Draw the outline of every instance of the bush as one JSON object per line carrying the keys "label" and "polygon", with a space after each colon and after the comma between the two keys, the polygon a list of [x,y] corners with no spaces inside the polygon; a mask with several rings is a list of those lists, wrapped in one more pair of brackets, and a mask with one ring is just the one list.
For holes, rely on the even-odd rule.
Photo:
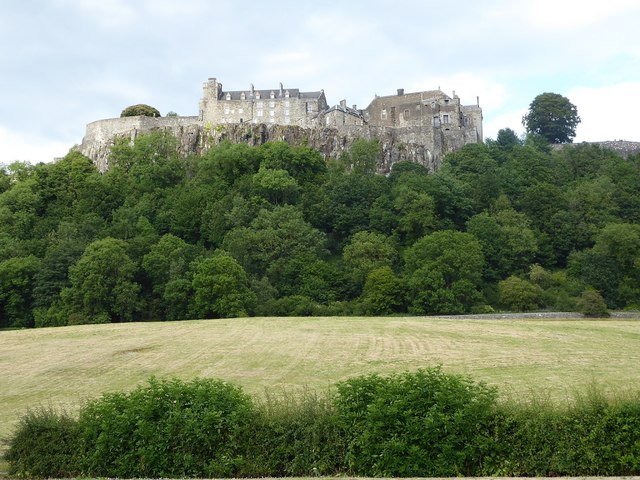
{"label": "bush", "polygon": [[611,399],[592,387],[569,405],[560,406],[534,398],[527,403],[496,403],[496,391],[462,376],[444,374],[439,367],[387,376],[366,375],[337,384],[335,395],[318,395],[311,392],[268,394],[263,402],[254,403],[239,388],[218,380],[164,381],[153,380],[129,393],[111,393],[84,406],[78,420],[45,408],[26,413],[9,441],[5,456],[11,475],[30,478],[57,477],[254,477],[359,475],[364,476],[527,476],[630,476],[640,474],[640,391]]}
{"label": "bush", "polygon": [[338,416],[348,441],[347,459],[350,473],[359,476],[439,477],[452,476],[473,476],[478,470],[483,456],[492,446],[490,426],[494,408],[496,395],[494,390],[461,376],[445,374],[439,367],[384,377],[373,375],[358,377],[338,384],[335,402]]}
{"label": "bush", "polygon": [[241,476],[273,477],[290,476],[333,476],[345,472],[344,453],[346,448],[343,432],[338,425],[329,396],[320,396],[316,393],[305,391],[299,394],[283,391],[276,394],[267,394],[265,400],[258,404],[251,439],[247,444],[246,464]]}
{"label": "bush", "polygon": [[559,407],[548,402],[534,402],[529,405],[515,404],[501,406],[496,417],[495,444],[497,448],[485,461],[483,475],[543,477],[554,476],[618,476],[637,475],[640,470],[640,398],[636,395],[628,398],[608,399],[601,392],[590,390],[568,407]]}
{"label": "bush", "polygon": [[240,388],[219,380],[197,379],[187,383],[179,380],[163,381],[151,378],[147,386],[142,386],[129,393],[116,393],[108,394],[86,406],[80,414],[79,425],[84,442],[83,456],[85,460],[82,471],[89,476],[118,477],[227,477],[235,475],[242,463],[241,449],[242,441],[253,414],[253,404]]}
{"label": "bush", "polygon": [[542,302],[543,292],[541,287],[528,281],[515,276],[511,276],[505,280],[499,282],[498,287],[499,291],[500,303],[513,310],[520,311],[532,310],[538,308]]}
{"label": "bush", "polygon": [[588,289],[583,292],[578,301],[578,307],[580,312],[587,317],[609,317],[609,314],[605,300],[598,291],[592,289]]}
{"label": "bush", "polygon": [[153,107],[145,104],[136,104],[138,105],[133,105],[126,108],[122,111],[120,117],[142,116],[157,117],[161,116],[159,111]]}
{"label": "bush", "polygon": [[77,476],[79,472],[76,465],[77,461],[75,456],[78,448],[78,432],[76,420],[65,414],[58,413],[50,409],[43,408],[27,412],[20,420],[15,432],[8,440],[9,447],[4,458],[9,464],[9,475],[41,478],[45,477],[54,478]]}

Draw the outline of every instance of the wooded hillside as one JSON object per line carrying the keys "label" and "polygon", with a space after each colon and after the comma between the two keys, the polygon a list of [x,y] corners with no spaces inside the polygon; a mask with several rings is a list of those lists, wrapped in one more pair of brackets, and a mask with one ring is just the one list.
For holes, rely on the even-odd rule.
{"label": "wooded hillside", "polygon": [[497,140],[469,146],[447,156],[441,169],[433,175],[415,163],[399,162],[388,177],[373,174],[380,149],[377,141],[358,141],[346,157],[326,162],[316,150],[274,142],[257,147],[223,144],[198,157],[178,158],[173,137],[159,132],[140,137],[133,146],[124,141],[113,148],[109,171],[101,175],[87,158],[74,151],[54,164],[12,164],[0,170],[0,328],[64,325],[68,324],[266,315],[439,314],[544,309],[596,312],[640,306],[640,154],[626,159],[596,146],[578,145],[551,152],[545,144],[524,143],[502,131]]}

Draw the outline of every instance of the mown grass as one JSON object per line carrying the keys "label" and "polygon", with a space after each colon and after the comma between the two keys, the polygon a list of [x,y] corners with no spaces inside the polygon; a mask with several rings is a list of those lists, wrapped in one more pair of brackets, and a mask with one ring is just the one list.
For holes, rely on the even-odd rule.
{"label": "mown grass", "polygon": [[198,376],[219,378],[239,384],[249,393],[259,395],[272,387],[325,389],[339,380],[370,372],[386,373],[441,364],[446,371],[465,374],[499,387],[500,395],[518,398],[539,395],[561,400],[572,396],[575,391],[595,382],[607,390],[635,388],[640,382],[640,322],[632,319],[586,320],[460,320],[409,317],[387,318],[262,318],[154,323],[114,324],[0,332],[0,437],[5,437],[13,428],[20,415],[28,408],[42,405],[75,410],[84,400],[108,391],[130,389],[152,376],[188,379]]}

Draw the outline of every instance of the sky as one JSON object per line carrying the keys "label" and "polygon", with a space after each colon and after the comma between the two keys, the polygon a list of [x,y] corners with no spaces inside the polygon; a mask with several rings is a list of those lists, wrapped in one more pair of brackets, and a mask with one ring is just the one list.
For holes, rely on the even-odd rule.
{"label": "sky", "polygon": [[447,2],[427,0],[241,0],[1,0],[0,5],[0,165],[16,161],[49,162],[82,141],[86,124],[98,119],[118,117],[125,107],[142,102],[154,106],[164,115],[171,110],[181,115],[196,115],[204,81],[215,76],[227,90],[248,89],[251,83],[263,90],[280,85],[307,91],[323,89],[330,105],[343,99],[364,109],[376,95],[394,95],[399,87],[408,92],[438,89],[459,95],[463,104],[479,103],[483,109],[485,138],[495,138],[499,130],[506,127],[523,134],[521,120],[535,96],[548,91],[566,96],[577,108],[581,121],[574,141],[640,140],[640,0],[460,0]]}

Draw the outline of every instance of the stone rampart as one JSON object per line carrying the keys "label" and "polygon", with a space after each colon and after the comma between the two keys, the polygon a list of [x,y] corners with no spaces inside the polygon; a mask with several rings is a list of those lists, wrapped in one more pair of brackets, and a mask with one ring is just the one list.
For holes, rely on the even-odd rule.
{"label": "stone rampart", "polygon": [[115,144],[116,139],[124,137],[129,138],[134,141],[137,135],[157,130],[168,130],[179,139],[179,149],[181,154],[186,154],[197,151],[199,141],[198,136],[201,130],[201,123],[197,117],[156,117],[137,116],[99,120],[87,125],[85,136],[79,148],[80,152],[94,161],[100,171],[108,170],[108,160],[111,147]]}

